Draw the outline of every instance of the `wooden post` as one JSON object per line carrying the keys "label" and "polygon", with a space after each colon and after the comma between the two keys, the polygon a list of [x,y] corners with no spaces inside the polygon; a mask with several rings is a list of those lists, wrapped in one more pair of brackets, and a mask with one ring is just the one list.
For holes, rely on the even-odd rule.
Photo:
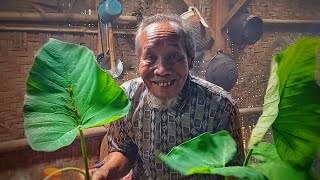
{"label": "wooden post", "polygon": [[101,29],[101,24],[99,22],[100,22],[98,12],[99,1],[101,0],[96,0],[95,2],[96,10],[97,14],[96,12],[96,16],[98,16],[98,31],[97,44],[97,54],[103,53],[102,52],[102,45],[101,38],[102,40],[101,36],[101,32],[100,27]]}
{"label": "wooden post", "polygon": [[216,52],[221,49],[222,50],[226,48],[226,37],[224,33],[221,29],[222,29],[221,26],[223,23],[223,21],[227,11],[227,7],[226,0],[213,0],[212,3],[214,7],[214,10],[212,14],[213,18],[212,16],[212,26],[215,27],[215,49],[214,47],[215,52]]}
{"label": "wooden post", "polygon": [[115,60],[115,49],[114,44],[113,31],[111,25],[112,27],[111,23],[108,23],[108,40],[109,38],[108,42],[109,46],[110,60],[111,69],[112,75],[116,73]]}

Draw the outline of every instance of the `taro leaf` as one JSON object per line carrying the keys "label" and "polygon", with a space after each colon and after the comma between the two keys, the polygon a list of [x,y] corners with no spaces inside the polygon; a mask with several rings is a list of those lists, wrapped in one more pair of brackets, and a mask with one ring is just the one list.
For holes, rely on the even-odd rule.
{"label": "taro leaf", "polygon": [[250,148],[254,148],[262,139],[269,127],[272,126],[275,144],[280,158],[295,167],[301,169],[309,169],[313,161],[320,146],[320,87],[317,83],[317,76],[318,68],[317,53],[320,46],[320,38],[305,38],[300,40],[293,45],[289,47],[283,52],[275,56],[273,61],[269,80],[262,114],[257,124],[252,133],[249,145]]}
{"label": "taro leaf", "polygon": [[260,161],[257,163],[253,163],[249,164],[249,167],[251,167],[264,174],[268,179],[273,180],[281,180],[286,179],[295,180],[312,179],[310,174],[309,176],[308,173],[304,172],[300,172],[289,166],[281,160],[279,156],[275,147],[275,145],[264,142],[261,142],[253,151],[251,156]]}
{"label": "taro leaf", "polygon": [[127,114],[131,104],[123,90],[114,82],[110,75],[99,68],[92,52],[86,47],[68,43],[53,39],[50,39],[40,50],[36,56],[27,83],[27,94],[25,95],[24,110],[25,122],[24,120],[25,134],[29,143],[34,150],[43,151],[54,151],[73,142],[76,137],[78,129],[83,129],[101,125],[117,120]]}
{"label": "taro leaf", "polygon": [[214,134],[208,132],[201,135],[186,142],[185,142],[178,146],[173,148],[167,155],[160,154],[160,159],[170,167],[183,175],[202,174],[214,174],[226,176],[233,176],[238,177],[242,179],[264,179],[264,176],[260,173],[254,170],[247,167],[234,166],[230,167],[225,167],[226,163],[227,163],[232,159],[236,152],[236,144],[232,137],[228,133],[227,131],[221,131]]}

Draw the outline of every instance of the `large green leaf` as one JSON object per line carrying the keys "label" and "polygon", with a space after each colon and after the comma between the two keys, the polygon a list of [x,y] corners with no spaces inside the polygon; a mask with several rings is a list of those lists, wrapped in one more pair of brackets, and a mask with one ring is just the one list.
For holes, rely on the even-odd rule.
{"label": "large green leaf", "polygon": [[189,141],[185,142],[178,146],[173,148],[167,155],[160,154],[160,159],[170,167],[183,175],[202,174],[214,174],[226,176],[233,176],[238,177],[242,179],[264,179],[264,176],[253,169],[248,168],[239,166],[225,167],[226,163],[227,163],[232,159],[236,152],[236,144],[232,137],[228,133],[227,131],[221,131],[215,134],[212,134],[208,132],[201,135]]}
{"label": "large green leaf", "polygon": [[252,163],[248,166],[251,167],[264,174],[268,179],[273,180],[284,180],[282,179],[299,180],[309,179],[312,177],[306,172],[300,172],[287,165],[287,164],[282,161],[278,155],[275,145],[263,142],[262,142],[252,151],[252,156],[260,162],[256,163]]}
{"label": "large green leaf", "polygon": [[27,83],[27,94],[25,95],[24,114],[25,119],[24,124],[26,137],[34,150],[45,151],[52,151],[72,143],[76,137],[78,129],[83,129],[101,125],[111,122],[122,117],[127,114],[131,104],[123,90],[119,87],[107,73],[99,68],[92,52],[86,47],[68,43],[53,39],[50,39],[40,50],[36,56]]}
{"label": "large green leaf", "polygon": [[285,51],[275,56],[272,63],[271,72],[265,97],[263,112],[257,124],[252,133],[249,147],[254,148],[262,139],[269,127],[272,126],[275,143],[280,158],[295,167],[301,169],[309,169],[312,162],[315,157],[320,145],[320,88],[317,83],[318,63],[317,58],[320,45],[320,38],[305,38],[300,40],[293,45],[288,47]]}

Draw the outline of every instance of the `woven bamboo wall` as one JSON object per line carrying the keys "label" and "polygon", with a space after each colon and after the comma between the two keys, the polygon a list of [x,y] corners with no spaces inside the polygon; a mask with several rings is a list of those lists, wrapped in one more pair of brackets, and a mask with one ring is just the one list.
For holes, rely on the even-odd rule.
{"label": "woven bamboo wall", "polygon": [[[239,77],[235,87],[233,88],[231,92],[233,96],[238,103],[240,108],[255,107],[261,107],[263,104],[263,100],[269,76],[270,66],[273,54],[285,48],[290,44],[302,37],[320,37],[320,29],[292,26],[288,27],[281,25],[283,26],[271,27],[265,27],[263,36],[258,42],[252,45],[241,47],[234,45],[228,37],[228,51],[232,54],[238,65]],[[266,19],[282,19],[305,20],[320,20],[320,1],[316,0],[271,0],[267,1],[261,0],[251,0],[248,6],[246,9],[253,14]],[[246,140],[250,137],[251,131],[255,124],[259,116],[251,116],[241,117],[243,125],[243,134]],[[271,134],[269,131],[269,135],[265,138],[271,141]],[[230,0],[231,5],[237,1]]]}
{"label": "woven bamboo wall", "polygon": [[[234,57],[238,64],[239,74],[239,78],[235,87],[232,91],[232,93],[239,103],[241,102],[240,107],[251,107],[262,106],[263,102],[263,98],[265,91],[269,74],[270,64],[273,54],[289,45],[302,37],[310,37],[315,36],[319,37],[320,33],[320,29],[305,29],[297,27],[292,27],[289,29],[283,25],[282,27],[270,28],[267,27],[261,39],[256,43],[242,48],[232,44],[230,40],[228,41],[229,47],[229,51]],[[320,20],[320,1],[316,0],[271,0],[267,2],[262,0],[252,0],[247,9],[253,14],[260,16],[263,18],[276,19],[316,20]]]}
{"label": "woven bamboo wall", "polygon": [[[5,180],[38,180],[43,179],[44,175],[44,169],[50,167],[62,168],[69,167],[75,167],[79,168],[84,169],[81,153],[81,149],[80,140],[75,140],[70,146],[62,148],[54,152],[38,152],[34,151],[30,148],[4,153],[0,154],[0,179]],[[86,138],[87,146],[87,150],[89,162],[89,166],[99,162],[99,158],[100,144],[103,136],[97,136],[97,137]],[[62,172],[62,179],[77,179],[78,175],[76,172],[72,171]]]}
{"label": "woven bamboo wall", "polygon": [[120,0],[123,6],[124,12],[123,10],[123,15],[132,15],[132,11],[133,12],[141,11],[142,12],[144,16],[149,16],[158,13],[173,13],[180,14],[187,10],[187,7],[183,0],[174,0],[176,1],[168,0],[142,0],[144,1],[138,0]]}
{"label": "woven bamboo wall", "polygon": [[0,115],[1,119],[0,126],[0,137],[1,141],[5,141],[10,140],[24,138],[23,121],[22,112],[26,81],[28,77],[28,73],[34,60],[34,56],[38,50],[50,37],[66,41],[85,45],[94,51],[96,51],[97,37],[92,35],[77,34],[79,35],[60,33],[56,34],[40,33],[14,32],[0,32],[0,43],[1,47],[0,54],[0,70],[1,74],[0,79],[1,83],[0,88]]}
{"label": "woven bamboo wall", "polygon": [[[35,54],[42,45],[47,41],[49,37],[58,39],[79,44],[84,44],[94,51],[96,51],[97,40],[96,36],[85,34],[75,34],[57,33],[53,34],[47,33],[8,32],[7,32],[0,32],[0,43],[1,47],[0,54],[0,70],[1,74],[0,79],[1,83],[0,88],[0,115],[1,119],[0,130],[0,136],[1,142],[24,138],[23,119],[22,109],[23,107],[23,99],[25,92],[25,85],[28,75],[29,70],[33,62]],[[51,153],[37,152],[30,149],[26,149],[0,154],[0,179],[20,178],[24,175],[28,175],[30,179],[42,179],[43,169],[47,167],[55,167],[60,168],[70,166],[79,167],[83,167],[81,153],[80,141],[76,141],[70,146]],[[99,158],[99,152],[101,140],[103,136],[87,139],[89,157],[91,164],[96,163]],[[75,173],[63,173],[64,179],[75,179]]]}
{"label": "woven bamboo wall", "polygon": [[[1,82],[0,89],[0,142],[24,138],[22,113],[23,99],[25,91],[25,84],[28,72],[31,66],[36,51],[51,37],[66,41],[84,44],[94,51],[97,56],[97,36],[88,34],[51,33],[6,32],[2,31],[0,34],[0,70],[1,74],[0,78]],[[262,106],[265,91],[269,74],[270,64],[272,58],[272,54],[303,36],[320,36],[319,29],[318,33],[302,32],[301,29],[290,29],[283,27],[267,29],[260,41],[253,45],[242,48],[236,46],[228,39],[228,45],[227,52],[231,53],[238,64],[239,74],[239,78],[237,83],[231,93],[238,102],[240,108]],[[0,154],[0,179],[8,179],[20,173],[22,174],[27,173],[33,179],[40,179],[43,168],[51,166],[60,167],[71,166],[82,167],[82,162],[80,152],[80,146],[78,140],[70,146],[52,153],[35,152],[29,149]],[[259,15],[263,18],[284,19],[320,19],[320,5],[318,0],[271,0],[267,2],[260,0],[252,0],[247,9],[254,14]],[[116,35],[116,44],[117,56],[122,60],[126,70],[123,76],[116,82],[120,83],[138,76],[137,71],[137,63],[133,45],[133,35]],[[157,13],[168,13],[168,12],[180,14],[187,10],[187,7],[182,0],[173,1],[167,0],[145,0],[144,9],[144,15],[151,15]],[[212,16],[212,12],[216,10],[211,0],[201,0],[194,3],[208,22],[215,22],[215,19],[222,18]],[[259,115],[258,114],[241,117],[244,137],[246,143]],[[102,137],[91,138],[88,142],[90,161],[92,163],[97,162],[99,155],[99,148]],[[123,15],[130,15],[135,11],[140,10],[139,1],[121,0],[124,7]],[[206,64],[216,52],[211,51],[205,54],[204,64]],[[65,179],[75,178],[74,174],[65,174]],[[237,0],[229,0],[230,8]],[[271,140],[270,132],[266,139]]]}
{"label": "woven bamboo wall", "polygon": [[[1,74],[0,97],[0,115],[1,119],[0,126],[0,137],[1,143],[7,141],[20,139],[24,138],[23,119],[23,115],[22,111],[23,105],[23,99],[25,92],[25,84],[36,53],[41,46],[46,43],[49,38],[53,38],[84,45],[91,49],[98,56],[97,43],[98,39],[97,34],[76,33],[67,33],[63,32],[51,33],[12,31],[0,31],[0,70]],[[43,170],[47,167],[55,167],[59,168],[71,166],[83,168],[82,161],[80,144],[77,139],[72,145],[51,153],[40,152],[36,152],[28,148],[5,153],[0,153],[0,179],[17,179],[25,177],[27,179],[42,179],[43,175]],[[121,59],[124,65],[126,71],[122,77],[116,81],[120,84],[129,79],[137,77],[136,58],[134,51],[134,35],[115,35],[116,41],[116,51],[117,57]],[[98,163],[100,146],[103,136],[87,139],[87,144],[90,164]],[[151,5],[145,13],[154,14],[162,9],[167,12],[172,11],[172,13],[181,13],[186,9],[175,8],[172,1],[159,1]],[[136,2],[132,2],[128,3],[123,1],[124,9],[123,15],[129,15],[138,7]],[[76,179],[77,173],[63,173],[62,179]],[[20,3],[18,7],[22,7],[28,12],[32,11],[32,7]],[[19,11],[21,10],[11,3],[10,10]],[[80,9],[73,9],[72,12],[82,12],[90,6]],[[154,7],[159,7],[159,10],[153,11]],[[62,10],[62,12],[68,12],[68,8]],[[52,9],[47,12],[57,12]]]}

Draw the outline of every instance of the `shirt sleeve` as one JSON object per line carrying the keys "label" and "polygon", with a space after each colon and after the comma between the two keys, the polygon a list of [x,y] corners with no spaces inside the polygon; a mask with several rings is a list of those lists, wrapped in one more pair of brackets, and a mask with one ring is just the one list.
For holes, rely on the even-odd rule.
{"label": "shirt sleeve", "polygon": [[232,112],[230,115],[230,123],[228,127],[228,130],[231,134],[235,140],[237,145],[237,153],[233,161],[229,163],[231,164],[229,165],[242,165],[244,161],[245,157],[244,153],[243,138],[241,129],[242,129],[240,124],[239,111],[238,107],[235,105],[233,108]]}
{"label": "shirt sleeve", "polygon": [[242,136],[240,123],[239,118],[239,111],[237,105],[229,99],[231,98],[223,97],[222,98],[218,107],[217,112],[214,120],[219,122],[219,125],[218,130],[223,130],[223,129],[227,130],[234,139],[236,142],[237,148],[237,152],[234,158],[228,165],[241,165],[244,161],[244,152]]}
{"label": "shirt sleeve", "polygon": [[[138,153],[138,149],[136,143],[134,142],[133,131],[131,123],[131,120],[132,108],[127,115],[123,118],[119,120],[113,122],[108,125],[108,149],[109,153],[114,152],[120,152],[126,156],[129,160],[131,163],[135,163],[136,157]],[[128,81],[121,85],[121,87],[126,93],[131,101],[132,101],[133,96],[136,89],[136,82],[132,80]]]}
{"label": "shirt sleeve", "polygon": [[136,156],[138,152],[137,147],[131,136],[129,135],[128,128],[125,124],[126,118],[124,118],[109,124],[108,132],[108,143],[109,153],[114,152],[120,152],[126,156],[132,164],[133,163],[134,163],[136,159]]}

